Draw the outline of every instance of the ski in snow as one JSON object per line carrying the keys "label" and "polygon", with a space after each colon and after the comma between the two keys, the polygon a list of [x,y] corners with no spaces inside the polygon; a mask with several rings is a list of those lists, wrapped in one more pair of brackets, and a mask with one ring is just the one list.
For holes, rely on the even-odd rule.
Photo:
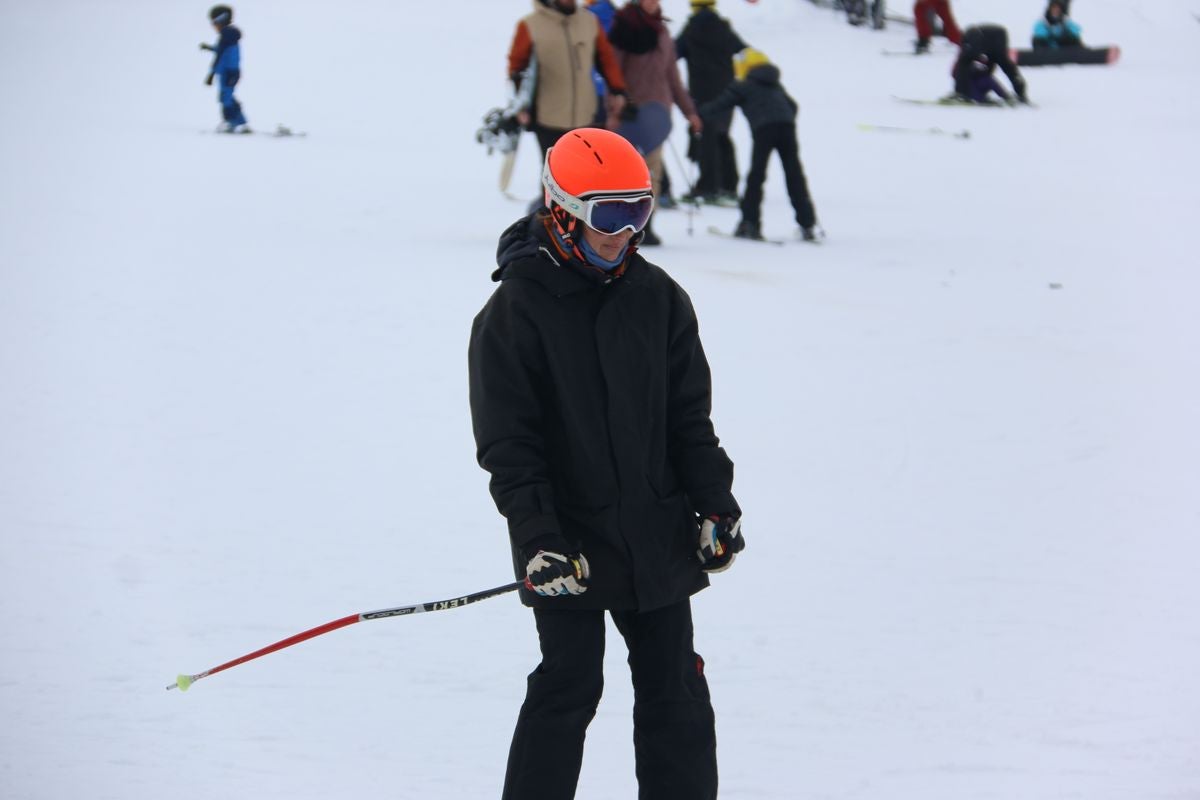
{"label": "ski in snow", "polygon": [[[937,99],[924,99],[893,96],[895,100],[902,103],[927,106],[957,107],[968,108],[1007,108],[1014,107],[1004,103],[996,102],[987,102],[979,103],[959,99],[952,95]],[[1025,104],[1033,108],[1033,104]]]}
{"label": "ski in snow", "polygon": [[816,239],[810,240],[806,240],[801,238],[791,239],[771,238],[765,237],[758,239],[754,239],[736,236],[719,228],[714,225],[709,225],[707,230],[710,234],[719,237],[738,241],[753,242],[778,246],[782,246],[786,245],[790,242],[810,244],[816,245],[821,243],[825,236],[823,231],[818,227],[819,234]]}
{"label": "ski in snow", "polygon": [[711,224],[707,229],[709,234],[738,241],[753,242],[778,246],[782,246],[787,243],[785,240],[768,238],[753,239],[742,237],[738,237]]}
{"label": "ski in snow", "polygon": [[250,129],[239,131],[226,131],[218,129],[212,130],[204,130],[200,133],[207,133],[234,138],[245,136],[262,136],[274,138],[284,138],[303,137],[307,136],[307,132],[303,131],[296,131],[286,126],[280,124],[273,130],[262,131]]}
{"label": "ski in snow", "polygon": [[939,136],[948,136],[960,139],[969,139],[971,135],[969,130],[964,129],[957,131],[948,130],[937,127],[920,128],[886,125],[880,125],[868,123],[858,123],[858,129],[867,131],[919,134]]}

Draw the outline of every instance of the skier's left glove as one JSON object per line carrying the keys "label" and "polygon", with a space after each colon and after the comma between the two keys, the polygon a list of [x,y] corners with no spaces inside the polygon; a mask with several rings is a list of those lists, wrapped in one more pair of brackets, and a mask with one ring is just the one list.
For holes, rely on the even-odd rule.
{"label": "skier's left glove", "polygon": [[1029,99],[1027,93],[1027,85],[1023,77],[1018,77],[1013,86],[1017,100],[1022,104],[1029,104]]}
{"label": "skier's left glove", "polygon": [[737,554],[745,548],[745,542],[741,532],[741,520],[728,515],[710,515],[702,519],[699,537],[699,547],[697,553],[703,571],[711,573],[720,572],[729,568]]}
{"label": "skier's left glove", "polygon": [[215,48],[210,44],[206,43],[200,43],[199,48],[203,51],[214,51]]}

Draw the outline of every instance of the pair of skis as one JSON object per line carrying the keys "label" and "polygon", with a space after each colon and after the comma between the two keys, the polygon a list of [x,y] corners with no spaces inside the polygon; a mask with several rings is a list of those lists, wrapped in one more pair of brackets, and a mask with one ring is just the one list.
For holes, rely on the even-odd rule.
{"label": "pair of skis", "polygon": [[790,243],[819,244],[825,239],[823,230],[818,237],[814,240],[773,238],[769,237],[751,238],[737,236],[721,229],[714,225],[711,225],[706,229],[709,234],[723,238],[776,246],[784,246]]}
{"label": "pair of skis", "polygon": [[301,138],[307,136],[307,131],[296,131],[289,127],[279,123],[274,130],[259,131],[247,128],[239,131],[212,130],[202,132],[227,136],[235,138],[241,136],[264,136],[272,138]]}
{"label": "pair of skis", "polygon": [[1005,102],[991,101],[977,102],[951,94],[937,99],[910,98],[897,96],[892,96],[896,101],[912,105],[992,109],[1001,109],[1021,107],[1038,108],[1035,104],[1028,102]]}

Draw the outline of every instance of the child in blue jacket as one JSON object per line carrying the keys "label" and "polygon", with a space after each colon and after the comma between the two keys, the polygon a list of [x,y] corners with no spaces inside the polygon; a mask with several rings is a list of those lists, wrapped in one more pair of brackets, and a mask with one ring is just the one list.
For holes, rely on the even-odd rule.
{"label": "child in blue jacket", "polygon": [[200,44],[201,49],[214,52],[214,59],[204,84],[211,86],[215,77],[218,78],[219,96],[224,121],[217,131],[228,133],[251,133],[239,103],[234,96],[234,89],[240,77],[240,30],[232,24],[233,10],[230,6],[216,5],[209,10],[209,19],[220,36],[216,45]]}

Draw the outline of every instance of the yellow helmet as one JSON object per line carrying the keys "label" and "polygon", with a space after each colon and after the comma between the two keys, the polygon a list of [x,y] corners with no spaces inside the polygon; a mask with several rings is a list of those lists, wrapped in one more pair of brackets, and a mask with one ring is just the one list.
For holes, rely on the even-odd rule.
{"label": "yellow helmet", "polygon": [[751,69],[757,66],[771,63],[766,55],[760,51],[752,48],[747,47],[733,57],[733,61],[735,77],[739,80],[744,80]]}

